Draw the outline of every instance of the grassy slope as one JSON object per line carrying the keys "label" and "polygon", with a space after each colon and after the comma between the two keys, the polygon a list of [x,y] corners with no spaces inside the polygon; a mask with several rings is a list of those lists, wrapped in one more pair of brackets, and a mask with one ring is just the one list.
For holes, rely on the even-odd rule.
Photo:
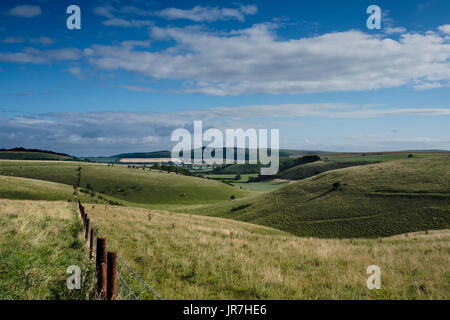
{"label": "grassy slope", "polygon": [[[17,177],[5,176],[0,176],[0,199],[13,199],[36,200],[59,201],[66,201],[70,199],[72,202],[76,200],[73,187],[67,185],[40,180]],[[94,199],[87,195],[82,193],[77,197],[84,202],[98,202],[98,199]]]}
{"label": "grassy slope", "polygon": [[[144,277],[146,281],[165,299],[448,299],[450,291],[448,260],[450,245],[450,231],[433,231],[375,240],[355,239],[322,239],[300,238],[272,229],[231,220],[203,216],[180,214],[135,208],[111,207],[106,211],[100,206],[87,205],[87,211],[102,235],[107,237],[108,247],[112,248]],[[368,290],[366,286],[366,268],[374,263],[381,268],[381,290]],[[145,292],[138,282],[133,282],[133,289],[145,299],[152,299],[151,294]],[[126,271],[122,269],[121,274],[126,277]]]}
{"label": "grassy slope", "polygon": [[[230,218],[273,227],[301,236],[332,237],[377,237],[430,229],[444,229],[450,227],[450,156],[400,160],[330,171],[318,175],[289,185],[269,193],[258,195],[201,208],[195,208],[195,213]],[[342,185],[336,190],[331,186],[337,181]]]}
{"label": "grassy slope", "polygon": [[283,179],[294,180],[298,180],[305,179],[324,172],[337,169],[366,164],[368,163],[364,162],[352,161],[347,162],[341,161],[315,161],[317,162],[309,163],[293,167],[280,173],[279,178]]}
{"label": "grassy slope", "polygon": [[190,204],[209,203],[229,199],[231,195],[241,197],[249,193],[216,181],[180,175],[172,173],[133,169],[122,166],[111,167],[104,165],[90,164],[71,162],[11,161],[0,161],[0,174],[8,176],[17,176],[56,182],[73,186],[76,182],[78,165],[82,167],[80,186],[84,188],[89,184],[93,190],[121,200],[142,205],[181,204]]}
{"label": "grassy slope", "polygon": [[[84,299],[88,297],[93,285],[93,268],[84,269],[83,265],[87,264],[87,251],[80,237],[82,226],[74,210],[74,206],[63,202],[51,202],[7,200],[0,200],[0,299]],[[82,290],[69,291],[66,286],[67,275],[66,270],[69,265],[78,265],[82,270]]]}
{"label": "grassy slope", "polygon": [[71,158],[67,156],[43,152],[37,152],[15,151],[0,151],[0,159],[21,160],[66,160]]}

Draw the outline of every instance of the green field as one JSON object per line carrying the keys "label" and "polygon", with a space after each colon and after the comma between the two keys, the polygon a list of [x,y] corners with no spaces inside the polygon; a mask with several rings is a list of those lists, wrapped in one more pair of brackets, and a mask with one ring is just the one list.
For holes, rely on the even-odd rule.
{"label": "green field", "polygon": [[37,152],[17,151],[0,151],[0,159],[11,160],[67,160],[71,159],[71,157],[63,155],[49,153],[43,152]]}
{"label": "green field", "polygon": [[174,205],[211,203],[219,201],[228,200],[233,195],[237,198],[245,196],[248,192],[217,181],[152,170],[146,170],[130,168],[123,166],[109,166],[97,164],[70,162],[15,161],[0,161],[0,175],[22,177],[49,181],[73,186],[77,184],[78,168],[81,167],[81,178],[79,186],[110,197],[119,200],[124,203],[132,203],[142,205]]}
{"label": "green field", "polygon": [[377,237],[430,229],[445,229],[450,227],[450,156],[406,159],[329,171],[307,179],[302,180],[271,192],[236,200],[182,211],[229,218],[268,226],[289,232],[299,236],[310,236],[327,238],[362,237]]}

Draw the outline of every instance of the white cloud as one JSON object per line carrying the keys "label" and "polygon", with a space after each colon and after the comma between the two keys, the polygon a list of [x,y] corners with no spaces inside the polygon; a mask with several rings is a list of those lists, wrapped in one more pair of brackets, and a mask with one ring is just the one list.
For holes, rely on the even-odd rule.
{"label": "white cloud", "polygon": [[[0,117],[0,140],[7,146],[44,147],[76,154],[104,155],[123,152],[145,151],[171,148],[170,135],[174,129],[183,127],[192,131],[193,120],[201,119],[205,130],[211,127],[220,128],[265,128],[268,121],[271,125],[283,124],[283,128],[291,126],[298,126],[299,119],[306,123],[308,118],[317,117],[332,119],[337,118],[355,119],[358,123],[364,118],[391,116],[450,116],[450,108],[398,108],[390,109],[366,106],[357,106],[339,103],[317,103],[309,104],[261,105],[233,107],[216,107],[203,109],[153,113],[149,112],[132,112],[52,113],[41,115],[8,118]],[[387,135],[374,134],[361,136],[348,136],[348,131],[338,132],[323,132],[319,136],[316,132],[310,133],[298,131],[304,135],[302,141],[309,140],[308,145],[318,149],[343,148],[340,150],[367,150],[367,148],[382,150],[386,146],[397,150],[407,146],[413,148],[450,148],[450,140],[445,138],[436,140],[436,133],[422,132],[415,127],[414,135],[393,133],[389,131]],[[299,139],[291,136],[281,142],[288,147],[299,147]],[[288,122],[284,119],[289,119],[294,122]]]}
{"label": "white cloud", "polygon": [[144,87],[140,86],[132,85],[117,85],[117,87],[132,91],[141,92],[157,92],[157,90],[153,88]]}
{"label": "white cloud", "polygon": [[85,51],[90,62],[101,69],[112,70],[120,69],[143,74],[156,79],[178,79],[187,81],[183,92],[194,92],[212,95],[235,95],[259,93],[273,94],[336,91],[358,91],[418,84],[437,83],[450,80],[450,44],[448,39],[432,32],[425,34],[414,33],[402,34],[398,40],[357,31],[336,32],[313,37],[283,40],[278,38],[275,32],[277,24],[256,24],[250,28],[237,30],[227,33],[216,33],[208,32],[198,27],[174,28],[151,28],[151,36],[156,40],[169,40],[176,43],[165,50],[157,52],[150,50],[134,50],[131,46],[117,45],[107,46],[95,45]]}
{"label": "white cloud", "polygon": [[441,32],[446,34],[450,34],[450,24],[446,24],[448,25],[443,25],[439,27],[438,28],[440,32],[441,30]]}
{"label": "white cloud", "polygon": [[127,20],[119,18],[114,18],[106,20],[101,23],[106,26],[125,27],[135,27],[139,28],[145,26],[149,26],[153,25],[153,21],[143,20],[137,20],[131,19],[133,20]]}
{"label": "white cloud", "polygon": [[450,85],[437,82],[431,82],[429,83],[419,84],[414,86],[415,89],[420,90],[426,90],[440,88],[444,87],[448,87]]}
{"label": "white cloud", "polygon": [[8,37],[4,39],[3,40],[2,42],[6,44],[14,44],[27,42],[33,44],[49,45],[54,43],[55,41],[54,39],[47,37],[43,36],[45,37],[33,38],[31,38],[27,40],[24,39],[19,37]]}
{"label": "white cloud", "polygon": [[14,44],[26,42],[25,41],[23,38],[17,37],[8,37],[6,38],[5,38],[2,42],[6,44]]}
{"label": "white cloud", "polygon": [[153,22],[149,20],[140,20],[117,17],[117,14],[126,13],[130,13],[142,15],[144,11],[134,7],[128,6],[121,9],[116,9],[111,6],[101,6],[94,8],[93,12],[98,15],[108,19],[101,23],[106,26],[121,27],[134,27],[139,28],[153,25]]}
{"label": "white cloud", "polygon": [[31,18],[39,15],[42,14],[42,10],[41,10],[40,6],[26,5],[21,5],[11,9],[7,12],[9,15],[24,18]]}
{"label": "white cloud", "polygon": [[257,9],[256,5],[241,5],[237,8],[230,8],[208,7],[196,6],[191,9],[167,8],[155,13],[160,17],[171,20],[180,19],[184,19],[193,21],[198,22],[202,22],[204,21],[209,22],[221,20],[233,20],[244,21],[246,15],[253,15],[257,13]]}
{"label": "white cloud", "polygon": [[81,53],[79,49],[73,48],[69,48],[50,50],[40,50],[32,48],[27,48],[22,52],[14,52],[0,53],[0,61],[8,62],[21,63],[45,64],[49,64],[56,61],[65,61],[76,60],[81,57]]}
{"label": "white cloud", "polygon": [[45,37],[34,38],[29,41],[31,43],[35,43],[43,45],[49,45],[54,43],[55,41],[54,39],[47,37],[43,36]]}
{"label": "white cloud", "polygon": [[386,27],[383,29],[386,34],[405,33],[407,32],[406,28],[402,27]]}
{"label": "white cloud", "polygon": [[81,80],[84,79],[84,74],[80,67],[71,67],[67,69],[68,72],[74,76]]}

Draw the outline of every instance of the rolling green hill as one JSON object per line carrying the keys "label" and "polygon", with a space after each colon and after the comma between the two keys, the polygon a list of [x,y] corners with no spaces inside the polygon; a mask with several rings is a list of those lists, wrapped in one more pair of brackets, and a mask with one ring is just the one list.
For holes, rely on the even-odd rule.
{"label": "rolling green hill", "polygon": [[[210,203],[229,199],[233,195],[237,198],[247,195],[247,191],[241,190],[217,181],[175,174],[171,173],[130,168],[123,166],[109,166],[96,164],[71,162],[17,161],[0,161],[0,175],[22,177],[49,181],[74,186],[74,185],[124,201],[143,205],[180,204],[195,204]],[[78,184],[79,171],[81,178]]]}
{"label": "rolling green hill", "polygon": [[195,209],[195,213],[240,220],[272,227],[300,236],[310,236],[328,238],[359,237],[377,237],[430,229],[444,229],[450,227],[450,156],[414,158],[334,170],[291,184],[271,192],[233,201]]}
{"label": "rolling green hill", "polygon": [[0,151],[0,159],[13,160],[70,160],[71,158],[70,156],[52,153],[44,152],[40,152],[18,151]]}
{"label": "rolling green hill", "polygon": [[308,178],[327,171],[349,167],[354,166],[367,164],[367,162],[361,162],[355,161],[351,162],[337,161],[316,161],[316,162],[299,165],[288,169],[278,174],[278,177],[282,179],[293,180],[300,180]]}
{"label": "rolling green hill", "polygon": [[102,199],[94,198],[88,194],[80,192],[77,196],[75,196],[73,187],[63,184],[46,181],[10,176],[0,176],[0,199],[34,200],[59,201],[75,201],[79,198],[82,202],[99,203],[103,203]]}

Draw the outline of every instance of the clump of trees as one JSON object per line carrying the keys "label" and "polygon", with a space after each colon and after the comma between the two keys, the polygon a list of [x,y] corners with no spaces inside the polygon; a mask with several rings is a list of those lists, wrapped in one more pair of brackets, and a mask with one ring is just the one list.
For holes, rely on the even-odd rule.
{"label": "clump of trees", "polygon": [[151,168],[154,169],[169,172],[169,173],[172,172],[188,176],[194,176],[194,174],[189,170],[185,168],[174,165],[164,165],[156,164]]}

